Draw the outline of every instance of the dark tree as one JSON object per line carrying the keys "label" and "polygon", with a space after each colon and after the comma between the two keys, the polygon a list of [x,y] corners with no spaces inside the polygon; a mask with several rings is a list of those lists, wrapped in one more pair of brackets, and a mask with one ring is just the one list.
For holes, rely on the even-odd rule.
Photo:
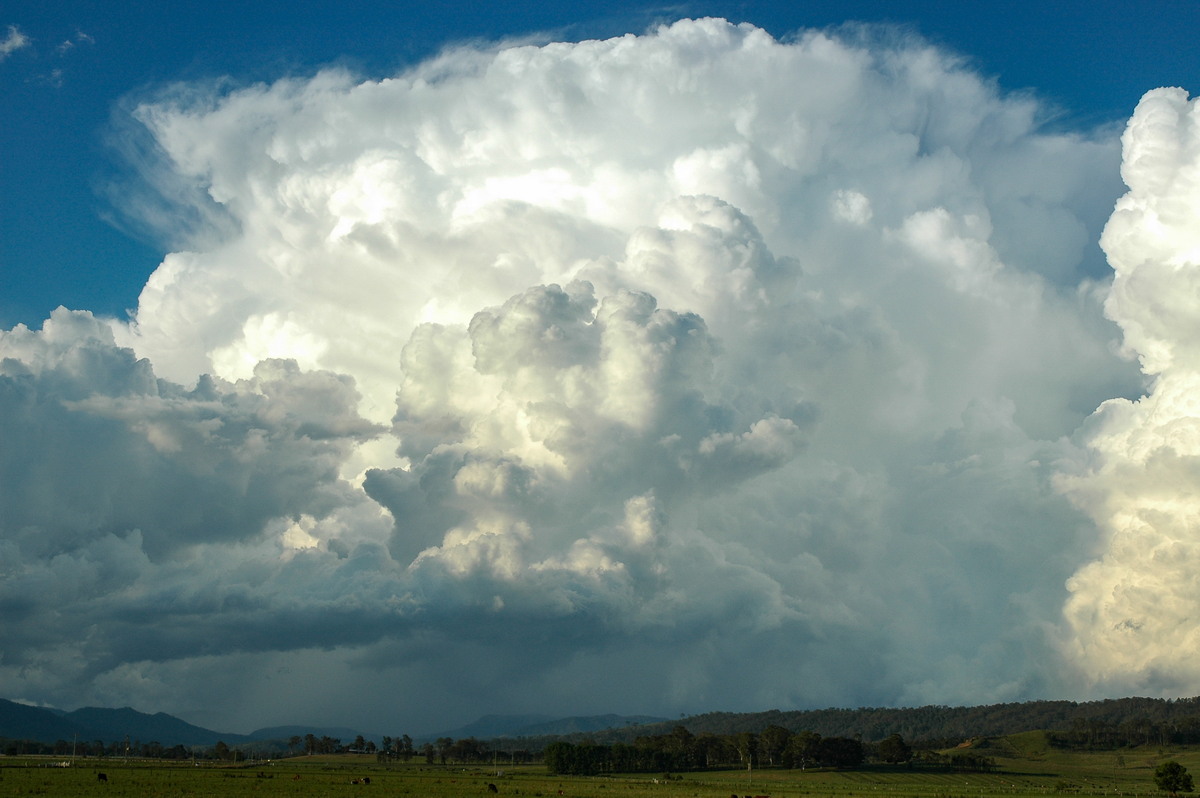
{"label": "dark tree", "polygon": [[695,741],[699,760],[703,767],[710,768],[715,766],[719,763],[727,761],[735,756],[733,748],[726,738],[709,733],[698,735]]}
{"label": "dark tree", "polygon": [[759,749],[760,757],[766,760],[768,765],[775,766],[781,764],[783,754],[792,736],[791,732],[779,725],[770,725],[759,734]]}
{"label": "dark tree", "polygon": [[906,762],[910,760],[912,755],[912,750],[899,734],[893,734],[878,743],[878,754],[880,759],[886,763],[895,764]]}
{"label": "dark tree", "polygon": [[486,747],[473,737],[468,737],[453,742],[448,751],[450,757],[459,762],[470,762],[481,761],[486,758]]}
{"label": "dark tree", "polygon": [[754,761],[757,757],[758,751],[758,735],[752,732],[742,732],[735,735],[731,738],[731,742],[741,759],[742,763],[746,766],[747,770],[752,770]]}
{"label": "dark tree", "polygon": [[864,756],[863,746],[860,741],[855,739],[835,737],[828,737],[821,740],[818,747],[818,753],[820,764],[844,769],[856,767],[862,763]]}
{"label": "dark tree", "polygon": [[802,731],[791,737],[783,753],[784,762],[788,767],[804,769],[817,763],[821,739],[821,735],[811,731]]}
{"label": "dark tree", "polygon": [[1175,761],[1171,760],[1162,763],[1156,768],[1154,779],[1157,788],[1174,796],[1181,792],[1192,792],[1194,788],[1192,776],[1188,773],[1187,769]]}

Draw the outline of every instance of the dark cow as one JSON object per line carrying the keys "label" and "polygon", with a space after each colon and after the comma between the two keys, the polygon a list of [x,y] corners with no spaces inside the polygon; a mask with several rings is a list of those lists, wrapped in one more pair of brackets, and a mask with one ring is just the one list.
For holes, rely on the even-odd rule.
{"label": "dark cow", "polygon": [[488,783],[487,788],[490,793],[497,793],[498,789],[494,783]]}
{"label": "dark cow", "polygon": [[101,772],[97,773],[97,777],[98,783],[101,782],[107,783],[108,779],[106,773]]}

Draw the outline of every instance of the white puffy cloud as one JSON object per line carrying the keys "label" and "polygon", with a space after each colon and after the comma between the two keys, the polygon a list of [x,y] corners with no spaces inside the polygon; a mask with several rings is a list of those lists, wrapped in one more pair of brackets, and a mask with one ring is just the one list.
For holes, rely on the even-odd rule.
{"label": "white puffy cloud", "polygon": [[1200,682],[1200,671],[1185,655],[1200,637],[1195,611],[1200,595],[1195,578],[1200,551],[1197,547],[1200,512],[1197,479],[1200,474],[1200,348],[1200,307],[1196,301],[1200,264],[1200,105],[1181,89],[1157,89],[1144,96],[1124,132],[1122,175],[1130,190],[1119,201],[1100,241],[1116,273],[1105,306],[1107,314],[1123,328],[1125,347],[1138,357],[1148,382],[1148,393],[1136,400],[1116,399],[1104,403],[1086,428],[1091,455],[1086,468],[1062,480],[1065,488],[1095,520],[1103,535],[1097,558],[1081,566],[1071,579],[1066,614],[1072,633],[1066,649],[1093,681],[1123,689],[1192,693]]}
{"label": "white puffy cloud", "polygon": [[[147,283],[130,322],[60,312],[41,331],[4,334],[6,388],[22,410],[22,447],[4,466],[24,474],[3,545],[19,547],[7,578],[13,606],[78,571],[82,594],[45,592],[22,618],[57,610],[94,632],[85,640],[21,625],[24,663],[0,662],[7,692],[45,699],[82,673],[81,699],[127,692],[169,701],[169,683],[194,684],[178,708],[207,707],[228,688],[224,674],[259,668],[240,699],[239,722],[291,722],[329,668],[352,668],[361,695],[341,683],[317,718],[390,728],[400,711],[427,730],[482,710],[675,712],[713,708],[970,701],[1080,692],[1058,651],[1065,582],[1094,551],[1089,519],[1057,490],[1053,477],[1085,458],[1070,436],[1103,400],[1139,390],[1137,367],[1118,357],[1090,243],[1117,196],[1118,146],[1114,136],[1040,129],[1038,102],[1010,96],[920,40],[842,39],[813,31],[781,43],[751,25],[685,20],[640,36],[542,46],[458,48],[383,81],[332,70],[264,85],[169,88],[134,112],[159,152],[144,185],[162,190],[172,210],[142,221],[190,218],[189,245],[168,256]],[[61,510],[48,498],[92,468],[103,476]],[[423,694],[380,706],[379,686],[419,678]],[[7,533],[52,522],[53,536]],[[60,540],[62,550],[33,549],[33,539]]]}
{"label": "white puffy cloud", "polygon": [[[415,322],[465,322],[480,308],[496,305],[532,284],[568,282],[583,269],[604,295],[618,287],[590,275],[627,254],[631,279],[667,307],[698,312],[710,323],[757,254],[729,253],[746,264],[669,261],[675,271],[656,273],[657,251],[671,245],[679,196],[710,195],[739,210],[773,250],[804,258],[806,270],[824,271],[826,246],[838,253],[863,230],[829,224],[831,202],[852,192],[870,204],[876,231],[901,229],[912,214],[942,210],[953,219],[972,219],[1013,268],[1077,282],[1090,225],[1098,233],[1100,221],[1087,207],[1117,154],[1109,141],[1037,134],[1033,102],[997,98],[994,89],[926,45],[873,52],[814,32],[787,46],[751,27],[704,19],[663,28],[652,35],[492,51],[456,50],[386,81],[359,81],[337,70],[206,98],[180,90],[136,111],[165,152],[173,180],[201,188],[210,203],[198,216],[226,215],[238,232],[204,251],[170,255],[142,293],[131,344],[176,380],[209,370],[227,378],[246,377],[256,360],[270,356],[356,374],[372,419],[386,419],[401,371],[387,346],[364,346],[364,341],[403,341]],[[725,230],[720,202],[709,222],[718,236]]]}

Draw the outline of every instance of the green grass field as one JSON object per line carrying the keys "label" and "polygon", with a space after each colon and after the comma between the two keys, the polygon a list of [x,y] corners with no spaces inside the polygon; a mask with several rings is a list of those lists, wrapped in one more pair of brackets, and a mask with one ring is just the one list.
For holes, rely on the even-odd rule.
{"label": "green grass field", "polygon": [[[71,767],[51,767],[52,758],[0,757],[0,796],[125,796],[145,798],[268,796],[418,796],[425,798],[492,795],[487,785],[494,784],[500,796],[587,798],[727,798],[732,795],[783,798],[823,796],[834,798],[972,798],[979,796],[1101,795],[1106,796],[1160,795],[1153,785],[1154,767],[1172,758],[1200,777],[1200,749],[1144,748],[1102,752],[1065,752],[1051,748],[1039,732],[978,742],[972,749],[995,760],[999,768],[991,773],[936,772],[879,766],[848,772],[824,771],[737,770],[682,774],[681,778],[650,774],[585,777],[550,776],[540,767],[477,766],[379,765],[373,758],[349,755],[294,758],[229,766],[81,759]],[[97,782],[100,771],[107,775],[107,783]]]}

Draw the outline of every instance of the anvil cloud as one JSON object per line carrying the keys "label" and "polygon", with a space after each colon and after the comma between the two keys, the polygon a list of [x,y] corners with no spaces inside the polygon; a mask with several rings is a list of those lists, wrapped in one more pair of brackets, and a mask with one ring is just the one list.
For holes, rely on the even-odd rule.
{"label": "anvil cloud", "polygon": [[[1179,90],[1149,95],[1120,143],[1116,130],[1068,133],[1045,129],[1036,98],[1006,95],[956,59],[915,38],[810,32],[782,42],[754,27],[705,18],[601,42],[457,47],[388,80],[366,80],[338,70],[248,87],[173,85],[131,111],[147,142],[128,210],[181,243],[149,279],[128,321],[61,309],[41,327],[0,334],[2,690],[33,702],[134,704],[237,727],[320,719],[397,732],[447,727],[487,711],[663,713],[844,704],[977,703],[1130,689],[1197,692],[1198,673],[1163,663],[1187,634],[1189,509],[1161,522],[1162,504],[1185,504],[1193,468],[1185,429],[1165,451],[1152,404],[1170,405],[1188,429],[1189,268],[1195,269],[1195,142],[1193,106]],[[1104,597],[1134,573],[1123,603],[1168,596],[1178,610],[1154,620]],[[1183,548],[1171,571],[1156,564],[1167,545]],[[1147,638],[1135,662],[1120,634]],[[1107,227],[1123,176],[1130,188]]]}

